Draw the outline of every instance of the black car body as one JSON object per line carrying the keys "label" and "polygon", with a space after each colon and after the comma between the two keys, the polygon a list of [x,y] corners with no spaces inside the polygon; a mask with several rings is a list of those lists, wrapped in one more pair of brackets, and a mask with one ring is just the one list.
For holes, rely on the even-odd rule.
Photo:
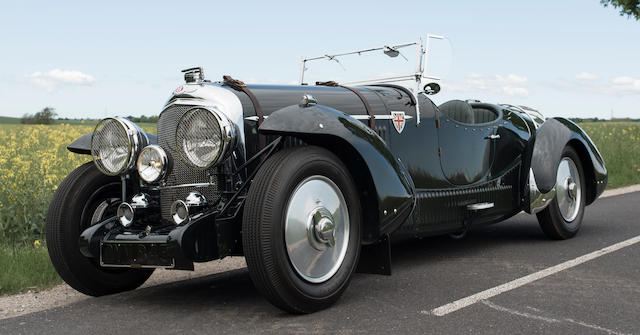
{"label": "black car body", "polygon": [[[554,239],[572,237],[579,227],[584,206],[593,202],[606,188],[607,174],[603,159],[588,136],[578,125],[564,118],[543,119],[538,112],[525,107],[470,101],[452,101],[437,107],[425,93],[415,94],[403,87],[387,84],[347,87],[334,84],[289,86],[249,85],[230,79],[211,83],[195,75],[174,91],[159,116],[157,136],[146,134],[123,119],[107,119],[115,125],[125,124],[128,141],[127,167],[107,178],[118,190],[97,205],[86,204],[75,219],[60,220],[72,182],[79,183],[79,176],[55,196],[48,218],[48,243],[54,264],[65,280],[84,293],[98,295],[134,288],[145,280],[153,267],[193,270],[193,264],[235,255],[245,255],[255,285],[276,305],[291,312],[310,312],[327,306],[339,297],[356,265],[361,272],[390,273],[390,237],[397,238],[443,234],[463,235],[470,227],[500,222],[520,212],[538,213],[545,232]],[[282,232],[265,232],[261,223],[265,209],[247,208],[267,201],[279,173],[288,162],[269,162],[276,157],[295,157],[297,148],[332,153],[331,160],[339,160],[355,187],[352,195],[337,182],[324,185],[336,185],[351,218],[339,236],[339,226],[326,211],[315,210],[306,223],[312,250],[332,250],[354,225],[359,225],[357,246],[344,242],[338,264],[327,262],[332,269],[315,278],[309,269],[300,270],[292,253],[295,248],[287,242]],[[195,115],[194,108],[216,115],[222,138],[218,160],[209,166],[193,168],[179,147],[192,140],[176,140],[203,128],[182,132],[178,125]],[[84,279],[64,259],[89,259],[97,274],[115,268],[137,273],[121,280],[127,284],[110,287]],[[154,145],[166,154],[159,179],[150,183],[142,179],[133,164],[145,146]],[[69,145],[69,150],[81,154],[92,154],[100,168],[96,135],[87,134]],[[69,255],[62,251],[74,239],[60,226],[76,224],[77,254]],[[557,216],[563,200],[569,203],[569,216]],[[560,179],[560,169],[571,171]],[[88,221],[86,211],[93,211],[93,219]],[[97,217],[94,208],[103,210]],[[148,164],[162,165],[155,160]]]}

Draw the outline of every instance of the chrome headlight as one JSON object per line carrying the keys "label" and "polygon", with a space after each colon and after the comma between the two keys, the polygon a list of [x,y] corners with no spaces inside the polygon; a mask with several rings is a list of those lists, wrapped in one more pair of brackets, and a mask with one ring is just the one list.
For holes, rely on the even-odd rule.
{"label": "chrome headlight", "polygon": [[149,183],[158,181],[165,175],[168,160],[165,151],[160,147],[156,145],[149,145],[141,151],[137,161],[137,168],[140,178]]}
{"label": "chrome headlight", "polygon": [[108,175],[116,175],[132,167],[136,155],[141,147],[147,144],[148,140],[145,134],[134,124],[125,118],[108,118],[104,119],[97,124],[92,136],[91,143],[91,153],[95,164],[100,171]]}
{"label": "chrome headlight", "polygon": [[181,118],[178,124],[176,132],[176,148],[182,161],[186,164],[194,168],[201,169],[205,169],[222,160],[228,152],[234,134],[234,130],[227,118],[221,113],[216,110],[197,107],[186,112]]}

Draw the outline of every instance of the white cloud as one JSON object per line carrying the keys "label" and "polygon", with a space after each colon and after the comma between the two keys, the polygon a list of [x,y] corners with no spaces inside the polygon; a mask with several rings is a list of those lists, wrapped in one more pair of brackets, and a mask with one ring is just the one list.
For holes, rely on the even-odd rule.
{"label": "white cloud", "polygon": [[557,79],[555,83],[558,88],[568,91],[575,92],[582,92],[592,94],[602,94],[612,96],[619,96],[640,94],[640,79],[627,76],[622,76],[611,78],[613,79],[606,78],[596,81],[597,76],[593,75],[595,77],[581,76],[583,74],[592,75],[587,73],[582,73],[574,77],[577,79],[569,79],[561,78]]}
{"label": "white cloud", "polygon": [[587,72],[582,72],[574,76],[577,78],[575,79],[586,80],[594,80],[598,78],[598,76],[594,74]]}
{"label": "white cloud", "polygon": [[27,81],[44,88],[50,92],[54,90],[61,85],[88,85],[96,81],[93,76],[74,70],[66,70],[54,69],[47,72],[35,72],[24,77]]}
{"label": "white cloud", "polygon": [[509,86],[506,86],[502,87],[502,92],[507,95],[512,96],[528,96],[528,90],[524,88],[520,87]]}
{"label": "white cloud", "polygon": [[519,96],[523,97],[529,95],[529,91],[526,87],[528,83],[528,78],[514,74],[502,75],[488,75],[473,73],[464,78],[463,83],[450,85],[452,90],[456,90],[468,92],[487,91],[489,92],[511,96]]}
{"label": "white cloud", "polygon": [[640,93],[640,79],[638,79],[626,76],[623,76],[612,79],[611,84],[612,84],[611,89],[616,92],[627,93]]}

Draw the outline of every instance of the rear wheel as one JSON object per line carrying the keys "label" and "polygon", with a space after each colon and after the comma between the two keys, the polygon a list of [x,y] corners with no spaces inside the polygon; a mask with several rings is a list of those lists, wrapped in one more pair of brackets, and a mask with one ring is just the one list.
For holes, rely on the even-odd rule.
{"label": "rear wheel", "polygon": [[543,210],[537,214],[538,221],[543,231],[549,238],[556,239],[567,239],[573,237],[579,230],[581,226],[584,213],[586,194],[585,180],[583,170],[580,159],[576,151],[572,147],[568,146],[564,149],[558,168],[556,183],[556,195],[554,200]]}
{"label": "rear wheel", "polygon": [[48,211],[46,225],[46,234],[47,246],[51,260],[57,272],[65,282],[78,291],[88,295],[99,296],[134,289],[143,284],[152,273],[154,269],[134,269],[106,268],[99,266],[99,259],[91,259],[82,255],[78,246],[78,240],[82,231],[94,224],[114,215],[117,207],[121,201],[120,197],[121,185],[118,177],[107,176],[102,173],[90,162],[79,167],[68,175],[61,184],[54,195]]}
{"label": "rear wheel", "polygon": [[328,151],[319,147],[309,146],[284,150],[269,158],[259,171],[250,188],[244,211],[243,222],[243,240],[244,252],[251,277],[258,290],[272,303],[283,310],[293,313],[309,313],[328,307],[336,301],[346,288],[357,263],[360,249],[360,206],[357,190],[347,169],[337,157]]}

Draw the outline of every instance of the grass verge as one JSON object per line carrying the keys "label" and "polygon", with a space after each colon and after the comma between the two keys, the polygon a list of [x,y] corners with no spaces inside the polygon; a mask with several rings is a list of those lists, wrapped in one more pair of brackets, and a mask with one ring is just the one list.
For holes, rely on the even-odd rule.
{"label": "grass verge", "polygon": [[56,285],[62,282],[62,281],[54,269],[49,258],[46,247],[38,246],[40,247],[19,247],[15,249],[6,247],[0,247],[0,295],[5,295],[23,292],[30,290],[39,290],[48,288]]}
{"label": "grass verge", "polygon": [[612,189],[636,184],[640,184],[640,122],[584,122],[579,124],[587,133],[593,141],[602,155],[609,174],[608,189]]}

